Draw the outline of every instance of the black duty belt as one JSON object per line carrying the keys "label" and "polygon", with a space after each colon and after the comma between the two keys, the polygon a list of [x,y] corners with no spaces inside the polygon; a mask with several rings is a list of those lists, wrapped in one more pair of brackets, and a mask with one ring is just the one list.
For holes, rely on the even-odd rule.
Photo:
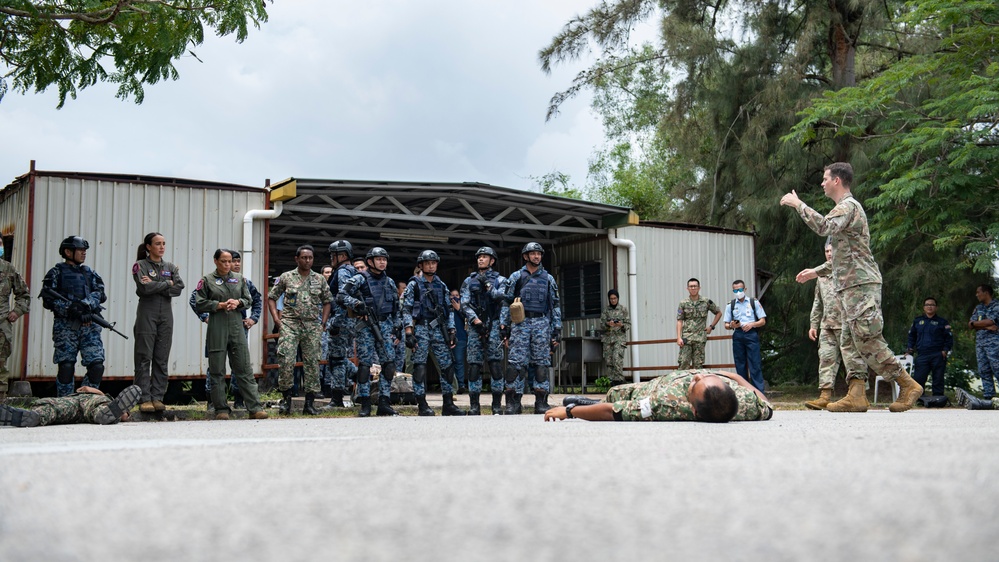
{"label": "black duty belt", "polygon": [[539,312],[525,311],[525,318],[539,318],[547,316],[547,314],[543,312]]}

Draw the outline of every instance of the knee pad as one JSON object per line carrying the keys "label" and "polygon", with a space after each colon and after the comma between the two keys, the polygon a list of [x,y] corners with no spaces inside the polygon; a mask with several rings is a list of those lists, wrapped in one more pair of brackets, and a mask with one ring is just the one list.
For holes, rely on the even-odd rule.
{"label": "knee pad", "polygon": [[57,381],[61,384],[73,384],[74,382],[75,362],[62,362],[58,364]]}
{"label": "knee pad", "polygon": [[98,361],[93,363],[92,363],[86,367],[87,371],[87,377],[91,383],[97,384],[101,383],[105,368],[104,362]]}
{"label": "knee pad", "polygon": [[502,365],[501,361],[489,361],[489,367],[490,375],[492,379],[499,379],[503,378],[503,374]]}
{"label": "knee pad", "polygon": [[424,384],[426,379],[426,364],[420,364],[414,365],[413,374],[413,380],[414,384]]}
{"label": "knee pad", "polygon": [[382,364],[382,369],[381,376],[391,383],[396,373],[396,367],[394,361],[390,361]]}
{"label": "knee pad", "polygon": [[536,366],[535,371],[535,382],[540,384],[548,380],[548,366]]}
{"label": "knee pad", "polygon": [[356,382],[359,384],[365,384],[370,382],[370,365],[360,364],[357,371],[356,378]]}
{"label": "knee pad", "polygon": [[468,382],[475,382],[480,380],[480,375],[481,365],[475,364],[471,364],[468,366],[468,370],[466,374],[466,378]]}
{"label": "knee pad", "polygon": [[506,376],[506,382],[509,384],[513,384],[517,379],[521,371],[516,367],[512,365],[508,365]]}

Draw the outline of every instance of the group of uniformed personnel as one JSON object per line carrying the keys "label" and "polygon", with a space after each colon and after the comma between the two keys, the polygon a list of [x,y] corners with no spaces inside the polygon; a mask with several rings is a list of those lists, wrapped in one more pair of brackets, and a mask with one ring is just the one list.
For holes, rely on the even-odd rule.
{"label": "group of uniformed personnel", "polygon": [[[395,282],[386,272],[389,256],[385,248],[373,247],[365,255],[365,271],[358,271],[352,264],[354,247],[346,240],[336,240],[328,246],[333,270],[328,283],[333,305],[329,327],[329,353],[331,400],[328,408],[343,407],[343,397],[347,392],[351,350],[356,346],[357,372],[357,398],[362,418],[371,415],[371,365],[381,365],[376,415],[396,416],[390,404],[392,381],[403,359],[400,343],[411,350],[413,388],[420,416],[435,415],[426,400],[427,363],[432,353],[439,368],[444,416],[481,415],[482,372],[488,365],[493,414],[521,414],[525,382],[531,377],[537,414],[548,410],[549,372],[552,349],[559,343],[561,328],[561,315],[557,285],[541,264],[544,251],[540,244],[528,243],[521,251],[526,264],[507,279],[492,269],[499,255],[488,245],[475,252],[475,270],[461,283],[460,308],[470,334],[466,357],[453,357],[456,329],[449,299],[451,291],[437,273],[440,256],[430,249],[419,253],[416,272],[399,295]],[[456,388],[455,364],[466,360],[470,408],[467,412],[454,405]],[[522,317],[511,318],[510,304],[522,309]],[[504,347],[509,347],[509,358],[505,373],[503,367]]]}

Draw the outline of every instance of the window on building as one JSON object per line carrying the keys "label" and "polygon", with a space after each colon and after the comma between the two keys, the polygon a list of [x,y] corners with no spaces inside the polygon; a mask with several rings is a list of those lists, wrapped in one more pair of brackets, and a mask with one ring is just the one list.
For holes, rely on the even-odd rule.
{"label": "window on building", "polygon": [[564,319],[599,317],[602,305],[601,268],[601,263],[586,263],[562,266],[562,306]]}

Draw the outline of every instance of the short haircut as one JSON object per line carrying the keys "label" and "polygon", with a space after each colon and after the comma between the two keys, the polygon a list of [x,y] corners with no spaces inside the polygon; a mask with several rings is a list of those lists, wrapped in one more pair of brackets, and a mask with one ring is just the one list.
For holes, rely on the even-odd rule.
{"label": "short haircut", "polygon": [[829,165],[824,168],[825,171],[829,171],[831,177],[840,179],[845,186],[850,187],[852,184],[854,172],[851,164],[844,162],[836,162]]}
{"label": "short haircut", "polygon": [[699,400],[692,402],[696,412],[696,416],[699,420],[712,423],[726,423],[734,417],[738,409],[738,400],[734,390],[727,384],[707,387]]}
{"label": "short haircut", "polygon": [[934,305],[938,305],[938,302],[936,298],[931,296],[932,297],[928,297],[924,298],[923,304],[925,305],[926,301],[930,301],[932,300]]}
{"label": "short haircut", "polygon": [[738,280],[733,281],[732,285],[742,284],[745,288],[745,284],[746,285],[744,281],[740,279],[736,279]]}
{"label": "short haircut", "polygon": [[689,278],[687,282],[688,286],[691,282],[696,282],[700,287],[700,283],[698,279],[696,278]]}
{"label": "short haircut", "polygon": [[313,246],[307,244],[305,245],[299,246],[296,250],[295,257],[300,257],[301,253],[302,252],[306,250],[311,252],[314,256],[315,252]]}
{"label": "short haircut", "polygon": [[333,266],[331,265],[324,265],[321,270],[323,272],[327,271],[325,270],[328,269],[333,270]]}
{"label": "short haircut", "polygon": [[993,288],[991,285],[987,284],[983,284],[978,287],[978,288],[985,292],[987,292],[990,296],[994,296]]}

